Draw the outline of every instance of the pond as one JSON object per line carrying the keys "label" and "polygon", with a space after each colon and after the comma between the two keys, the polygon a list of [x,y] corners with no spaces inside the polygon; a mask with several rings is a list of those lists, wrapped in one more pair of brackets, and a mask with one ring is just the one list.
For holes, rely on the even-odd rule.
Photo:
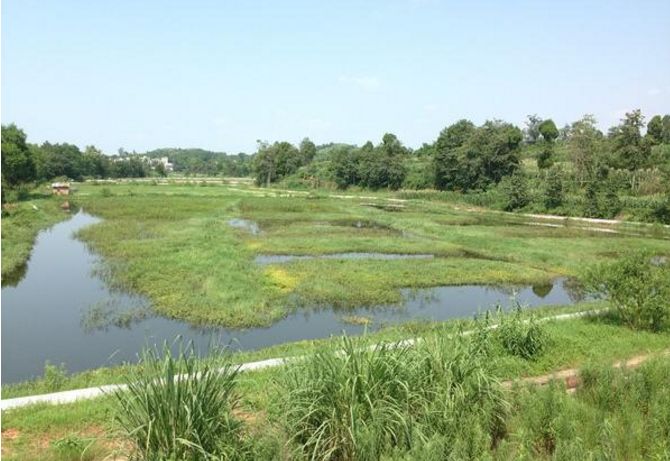
{"label": "pond", "polygon": [[[73,238],[73,233],[85,226],[100,222],[94,217],[80,211],[70,219],[40,233],[22,279],[11,281],[15,285],[2,287],[2,383],[7,384],[42,376],[45,363],[65,364],[68,371],[74,372],[136,360],[138,354],[144,346],[173,341],[179,334],[186,340],[192,340],[198,349],[204,351],[212,343],[227,345],[240,350],[249,350],[297,340],[322,338],[346,332],[351,335],[363,333],[366,326],[347,323],[345,317],[365,316],[372,324],[371,328],[419,319],[438,320],[471,316],[497,303],[509,306],[513,288],[478,286],[455,286],[402,291],[405,302],[403,306],[383,306],[338,310],[326,308],[299,310],[267,328],[236,330],[221,328],[197,328],[186,323],[161,317],[154,314],[148,301],[142,297],[111,291],[95,272],[101,260],[81,242]],[[516,292],[519,301],[529,306],[573,303],[575,298],[565,280],[558,280],[553,284],[519,288]]]}

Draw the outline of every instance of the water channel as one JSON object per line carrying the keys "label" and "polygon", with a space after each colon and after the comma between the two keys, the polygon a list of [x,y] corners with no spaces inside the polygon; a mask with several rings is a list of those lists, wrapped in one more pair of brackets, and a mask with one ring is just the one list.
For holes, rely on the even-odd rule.
{"label": "water channel", "polygon": [[[22,278],[11,280],[2,290],[2,384],[13,383],[41,376],[46,362],[65,365],[68,371],[74,372],[136,360],[143,346],[173,341],[178,334],[201,350],[206,350],[210,344],[229,345],[234,349],[249,350],[297,340],[322,338],[347,332],[352,335],[362,333],[367,327],[345,323],[343,316],[365,316],[373,322],[370,328],[421,319],[438,320],[471,316],[497,303],[510,306],[512,290],[521,303],[530,306],[572,304],[576,298],[564,279],[551,284],[529,287],[454,286],[402,291],[404,306],[383,306],[335,310],[326,308],[299,310],[268,327],[239,330],[220,328],[201,328],[153,314],[149,301],[139,296],[112,291],[96,273],[101,260],[72,234],[80,229],[100,220],[81,211],[71,218],[39,234]],[[264,263],[288,261],[258,261]],[[365,257],[364,253],[354,257]]]}

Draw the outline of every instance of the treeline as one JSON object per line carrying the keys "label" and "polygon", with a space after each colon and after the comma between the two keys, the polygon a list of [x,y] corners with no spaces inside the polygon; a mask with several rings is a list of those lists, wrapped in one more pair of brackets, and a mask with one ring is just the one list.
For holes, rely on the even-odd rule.
{"label": "treeline", "polygon": [[80,180],[87,177],[96,178],[110,178],[145,177],[151,175],[151,165],[141,160],[139,156],[107,156],[94,146],[88,146],[82,151],[75,145],[67,143],[60,143],[54,144],[47,142],[40,145],[27,143],[25,132],[12,124],[2,127],[2,176],[3,186],[11,188],[20,184],[57,178]]}
{"label": "treeline", "polygon": [[13,124],[2,126],[2,188],[13,188],[22,184],[50,180],[57,178],[80,180],[87,178],[141,178],[151,176],[166,176],[168,172],[164,163],[160,161],[160,157],[167,157],[174,168],[175,172],[186,175],[194,174],[236,176],[249,176],[251,169],[251,157],[243,153],[229,156],[224,153],[214,152],[198,149],[159,149],[142,154],[130,153],[120,149],[117,155],[106,155],[99,149],[94,146],[88,146],[82,151],[76,145],[65,143],[54,144],[47,142],[40,145],[28,143],[25,132]]}
{"label": "treeline", "polygon": [[369,142],[360,147],[343,144],[315,146],[306,138],[298,148],[287,142],[262,143],[253,159],[254,173],[259,186],[281,181],[287,186],[387,189],[431,190],[461,192],[461,198],[472,203],[510,211],[520,209],[536,212],[547,212],[611,218],[626,210],[639,219],[670,222],[670,115],[654,115],[647,124],[639,109],[626,114],[619,124],[604,133],[598,128],[595,118],[589,115],[559,129],[551,119],[544,120],[535,115],[529,116],[524,129],[499,120],[488,121],[478,126],[468,120],[460,120],[442,130],[434,142],[413,150],[404,146],[394,134],[386,134],[377,146]]}

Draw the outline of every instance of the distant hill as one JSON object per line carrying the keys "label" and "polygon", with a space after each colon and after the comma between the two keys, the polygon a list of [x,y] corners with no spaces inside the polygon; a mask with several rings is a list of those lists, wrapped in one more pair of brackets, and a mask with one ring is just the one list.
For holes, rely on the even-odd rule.
{"label": "distant hill", "polygon": [[218,152],[197,148],[161,148],[149,151],[143,154],[152,158],[168,157],[169,161],[173,163],[175,172],[179,172],[185,174],[204,174],[209,175],[242,176],[248,176],[250,173],[250,166],[251,156],[244,153],[230,155],[224,152]]}

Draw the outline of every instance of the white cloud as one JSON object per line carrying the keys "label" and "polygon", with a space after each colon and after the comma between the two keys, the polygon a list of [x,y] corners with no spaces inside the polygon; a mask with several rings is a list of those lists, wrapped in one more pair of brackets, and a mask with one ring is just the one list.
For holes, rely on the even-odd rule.
{"label": "white cloud", "polygon": [[379,89],[381,85],[380,81],[377,77],[371,76],[341,76],[339,79],[340,83],[342,83],[355,86],[363,90],[368,91],[375,91]]}

